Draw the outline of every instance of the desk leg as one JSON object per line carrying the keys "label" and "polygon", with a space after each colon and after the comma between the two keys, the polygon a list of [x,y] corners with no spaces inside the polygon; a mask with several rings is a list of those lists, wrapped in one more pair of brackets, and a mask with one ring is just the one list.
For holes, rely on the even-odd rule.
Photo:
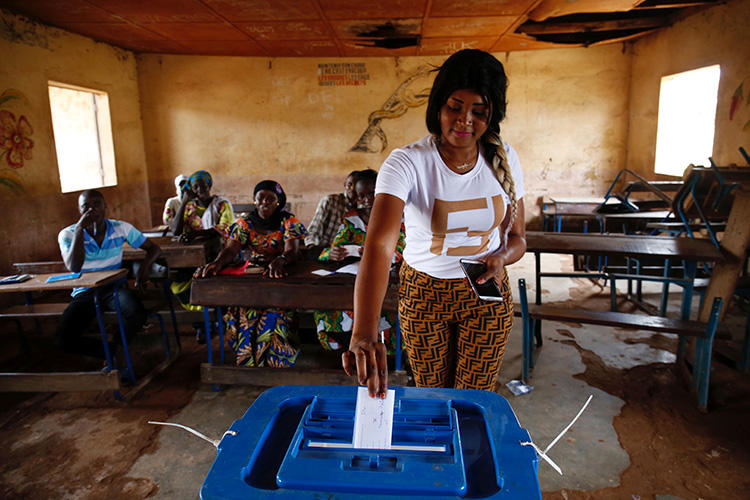
{"label": "desk leg", "polygon": [[[204,322],[204,327],[206,338],[206,345],[208,357],[208,363],[213,364],[212,346],[211,329],[210,312],[208,306],[204,306],[202,307]],[[224,358],[223,345],[223,325],[221,325],[221,321],[219,321],[219,325],[220,335],[222,342],[220,356],[223,365]],[[221,391],[221,386],[212,384],[211,387],[213,391]]]}
{"label": "desk leg", "polygon": [[[660,308],[660,316],[666,316],[668,301],[669,286],[670,284],[668,280],[665,280],[662,287],[662,292]],[[671,272],[671,261],[667,258],[664,262],[664,269],[663,276],[668,279]]]}
{"label": "desk leg", "polygon": [[531,337],[532,322],[529,316],[525,281],[522,277],[518,282],[519,292],[519,299],[521,307],[522,319],[522,371],[521,378],[524,383],[527,383],[530,375],[530,361],[533,356],[533,344]]}
{"label": "desk leg", "polygon": [[[541,276],[541,252],[535,252],[535,268],[536,280],[535,301],[536,305],[541,305],[542,301]],[[543,343],[541,329],[541,319],[534,322],[534,335],[537,346],[541,347]]]}
{"label": "desk leg", "polygon": [[[684,261],[684,270],[686,283],[683,288],[681,314],[681,319],[686,320],[690,319],[693,291],[693,285],[697,269],[697,263],[693,261]],[[685,353],[687,342],[687,337],[681,335],[678,343],[677,356],[678,360],[682,360]]]}
{"label": "desk leg", "polygon": [[[104,323],[101,307],[101,303],[98,291],[94,292],[94,299],[96,315],[104,351],[107,368],[111,371],[117,369],[114,365],[108,342],[106,329]],[[118,401],[123,399],[119,391],[120,390],[114,390],[114,396]]]}
{"label": "desk leg", "polygon": [[[642,284],[643,284],[642,280],[638,280],[636,286],[636,295],[638,302],[642,302],[643,298],[642,297]],[[641,275],[641,262],[640,260],[636,260],[636,273],[637,275]]]}
{"label": "desk leg", "polygon": [[208,364],[213,364],[212,355],[212,344],[210,322],[210,315],[208,306],[203,306],[202,308],[204,320],[204,329],[206,338],[206,342],[208,359]]}
{"label": "desk leg", "polygon": [[[632,279],[627,279],[627,285],[626,300],[632,300],[633,289],[632,288]],[[631,275],[633,271],[632,268],[632,260],[630,257],[626,257],[626,274]]]}
{"label": "desk leg", "polygon": [[128,347],[124,325],[122,319],[119,298],[119,288],[118,284],[115,284],[113,292],[113,299],[122,343],[123,351],[125,357],[127,369],[127,376],[131,383],[135,383],[135,378]]}
{"label": "desk leg", "polygon": [[173,327],[174,334],[178,349],[181,349],[181,344],[179,336],[179,332],[172,297],[172,293],[170,287],[170,281],[171,280],[167,279],[162,280],[163,292],[168,304]]}
{"label": "desk leg", "polygon": [[217,327],[219,336],[220,350],[220,363],[223,365],[225,362],[224,332],[222,307],[218,306],[216,308],[217,323]]}
{"label": "desk leg", "polygon": [[94,295],[95,308],[97,320],[99,327],[106,363],[110,371],[116,369],[113,363],[112,356],[109,348],[109,344],[102,314],[99,294],[97,291]]}

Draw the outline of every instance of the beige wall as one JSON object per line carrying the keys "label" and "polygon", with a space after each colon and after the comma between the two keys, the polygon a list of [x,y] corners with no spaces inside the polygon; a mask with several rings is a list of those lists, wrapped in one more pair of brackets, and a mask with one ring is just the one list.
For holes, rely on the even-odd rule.
{"label": "beige wall", "polygon": [[[750,121],[750,19],[750,0],[731,0],[727,4],[713,7],[676,23],[673,27],[636,41],[633,45],[633,73],[630,109],[630,125],[627,166],[633,170],[653,175],[660,80],[664,76],[720,63],[721,70],[715,127],[713,158],[720,165],[734,164],[745,165],[744,160],[738,150],[740,146],[750,150],[750,126],[743,130],[744,125]],[[733,119],[729,120],[730,103],[735,90],[744,82],[744,97]]]}
{"label": "beige wall", "polygon": [[[345,175],[352,169],[379,168],[391,149],[414,141],[427,133],[424,123],[425,105],[409,109],[402,116],[380,122],[389,144],[382,153],[349,152],[368,125],[368,115],[381,108],[403,81],[426,65],[441,63],[442,58],[285,59],[145,55],[137,56],[151,194],[152,215],[156,223],[165,197],[171,196],[174,176],[204,168],[214,174],[215,192],[227,195],[231,201],[251,202],[253,184],[268,177],[282,182],[296,215],[308,223],[320,196],[340,189]],[[624,166],[630,60],[620,44],[603,47],[495,54],[504,62],[510,81],[508,114],[502,136],[518,150],[526,179],[526,203],[531,216],[538,212],[537,199],[544,195],[600,195],[617,170]],[[364,62],[370,78],[364,86],[323,87],[318,85],[318,63]],[[408,88],[414,94],[430,86],[433,75],[417,79]]]}
{"label": "beige wall", "polygon": [[[0,159],[0,177],[20,183],[24,192],[14,191],[0,181],[0,208],[6,217],[4,245],[0,246],[0,272],[9,272],[12,261],[59,259],[55,237],[60,228],[77,220],[75,196],[60,194],[48,106],[46,82],[51,79],[110,92],[119,186],[105,189],[111,216],[129,220],[142,227],[159,221],[164,199],[173,194],[173,176],[203,168],[215,174],[215,191],[228,195],[234,201],[249,202],[253,185],[264,178],[275,178],[284,184],[295,212],[307,223],[321,195],[339,190],[344,176],[352,169],[378,168],[391,149],[425,136],[424,105],[412,107],[391,104],[380,124],[389,144],[382,153],[349,152],[368,126],[368,115],[383,108],[400,85],[423,66],[441,63],[441,58],[288,59],[138,55],[1,12],[0,35],[0,92],[14,88],[24,95],[0,106],[18,116],[25,115],[34,129],[32,156],[21,169],[13,169]],[[718,62],[722,67],[714,156],[722,163],[741,161],[736,147],[748,143],[748,132],[741,129],[750,118],[750,107],[743,102],[733,122],[727,119],[731,96],[744,78],[746,93],[750,92],[747,12],[748,0],[735,0],[690,17],[661,32],[628,45],[618,44],[595,47],[495,54],[505,65],[510,79],[508,116],[503,126],[503,137],[517,148],[525,174],[527,219],[538,217],[541,196],[600,196],[620,169],[627,166],[652,177],[658,87],[660,76]],[[322,87],[318,83],[318,63],[364,62],[369,79],[361,86]],[[432,84],[430,75],[414,79],[401,93],[400,105]]]}
{"label": "beige wall", "polygon": [[5,182],[0,183],[0,211],[3,215],[3,242],[0,246],[0,274],[12,272],[11,262],[61,259],[55,238],[61,228],[78,220],[76,193],[61,194],[52,133],[47,82],[53,80],[105,91],[109,94],[118,182],[118,186],[103,189],[109,208],[109,217],[127,220],[137,225],[149,224],[147,175],[142,133],[135,59],[131,53],[53,28],[30,22],[0,10],[0,94],[10,88],[19,91],[24,97],[5,101],[0,108],[12,112],[17,120],[23,114],[33,128],[31,157],[19,168],[11,168],[4,158],[0,158],[0,178],[9,179],[22,186],[22,190],[11,189]]}

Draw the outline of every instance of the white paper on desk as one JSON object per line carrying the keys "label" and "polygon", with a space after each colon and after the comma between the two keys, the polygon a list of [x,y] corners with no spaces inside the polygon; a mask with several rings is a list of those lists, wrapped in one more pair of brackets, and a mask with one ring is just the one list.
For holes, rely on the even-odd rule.
{"label": "white paper on desk", "polygon": [[360,261],[358,261],[351,264],[346,265],[340,268],[335,271],[336,273],[340,273],[351,274],[356,275],[358,271]]}
{"label": "white paper on desk", "polygon": [[318,269],[311,272],[312,274],[320,276],[326,276],[330,274],[332,274],[332,272],[324,269]]}
{"label": "white paper on desk", "polygon": [[385,399],[369,396],[367,387],[359,386],[357,394],[352,448],[381,449],[391,449],[394,405],[395,401],[395,392],[392,388],[387,391]]}
{"label": "white paper on desk", "polygon": [[346,257],[355,257],[360,258],[361,256],[360,251],[362,247],[360,245],[348,244],[346,245],[342,245],[342,247],[346,252],[345,258]]}

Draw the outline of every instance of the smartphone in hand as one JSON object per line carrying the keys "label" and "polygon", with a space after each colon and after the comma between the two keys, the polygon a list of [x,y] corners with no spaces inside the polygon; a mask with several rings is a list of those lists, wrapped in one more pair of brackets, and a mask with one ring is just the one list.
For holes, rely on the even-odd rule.
{"label": "smartphone in hand", "polygon": [[501,302],[504,300],[500,289],[492,278],[481,284],[477,283],[476,279],[486,271],[486,264],[480,261],[467,259],[460,259],[460,265],[472,288],[478,297],[483,300]]}

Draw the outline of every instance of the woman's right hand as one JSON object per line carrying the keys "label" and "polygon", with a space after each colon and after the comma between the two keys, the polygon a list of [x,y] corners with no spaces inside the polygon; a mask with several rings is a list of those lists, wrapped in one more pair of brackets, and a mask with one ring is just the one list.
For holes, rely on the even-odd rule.
{"label": "woman's right hand", "polygon": [[344,259],[347,255],[347,251],[343,246],[337,245],[330,248],[329,254],[329,259],[335,261],[340,261]]}
{"label": "woman's right hand", "polygon": [[214,277],[221,268],[219,262],[214,261],[206,265],[197,268],[193,275],[194,278],[203,278],[213,276]]}
{"label": "woman's right hand", "polygon": [[388,384],[387,351],[384,343],[378,341],[375,335],[375,341],[353,332],[348,351],[342,352],[342,364],[347,375],[351,376],[356,369],[359,384],[368,386],[368,394],[372,397],[378,396],[383,400],[386,396]]}

